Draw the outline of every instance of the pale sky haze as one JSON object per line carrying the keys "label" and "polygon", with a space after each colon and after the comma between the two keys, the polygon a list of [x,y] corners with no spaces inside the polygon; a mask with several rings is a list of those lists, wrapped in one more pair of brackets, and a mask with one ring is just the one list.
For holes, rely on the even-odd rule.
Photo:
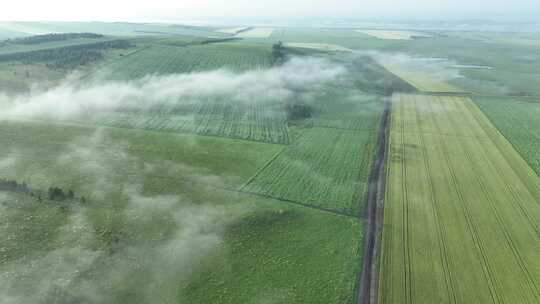
{"label": "pale sky haze", "polygon": [[244,17],[248,18],[265,17],[299,18],[312,17],[382,18],[433,18],[486,17],[500,15],[510,15],[519,20],[520,16],[540,15],[540,0],[379,0],[233,0],[79,0],[7,0],[1,5],[0,21],[144,21],[167,21],[209,18],[227,18]]}

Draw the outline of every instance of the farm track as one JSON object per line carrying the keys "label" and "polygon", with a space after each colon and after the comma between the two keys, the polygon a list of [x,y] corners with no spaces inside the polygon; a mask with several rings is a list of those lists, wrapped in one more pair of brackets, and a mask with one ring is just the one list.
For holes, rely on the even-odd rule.
{"label": "farm track", "polygon": [[370,176],[368,183],[368,187],[364,234],[364,245],[363,250],[364,254],[362,270],[359,277],[358,300],[358,304],[367,304],[376,303],[377,299],[379,278],[378,274],[377,263],[380,247],[380,234],[382,230],[382,224],[384,196],[386,183],[386,173],[385,166],[388,155],[388,142],[390,126],[390,121],[391,103],[387,101],[381,119],[377,142],[378,146]]}

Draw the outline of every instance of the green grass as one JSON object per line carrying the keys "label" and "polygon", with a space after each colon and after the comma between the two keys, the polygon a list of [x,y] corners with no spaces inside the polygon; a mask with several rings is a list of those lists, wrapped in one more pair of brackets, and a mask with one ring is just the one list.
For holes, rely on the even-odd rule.
{"label": "green grass", "polygon": [[4,291],[27,302],[44,299],[49,302],[62,301],[90,301],[122,303],[186,302],[191,303],[234,303],[272,299],[278,303],[353,303],[357,275],[361,262],[362,224],[358,219],[335,215],[223,189],[238,187],[280,150],[281,146],[226,139],[114,128],[95,128],[39,122],[4,122],[0,129],[2,177],[26,181],[34,188],[45,189],[52,185],[74,190],[77,195],[88,197],[87,204],[75,203],[66,209],[59,208],[58,203],[46,201],[38,203],[34,197],[0,192],[1,239],[0,272],[15,275],[0,278]]}
{"label": "green grass", "polygon": [[[357,274],[360,270],[362,238],[361,239],[362,223],[355,219],[325,214],[320,212],[279,203],[271,207],[267,202],[264,208],[247,216],[231,226],[226,236],[226,241],[217,254],[221,257],[205,265],[204,270],[195,276],[193,281],[186,285],[186,296],[194,303],[259,303],[354,303]],[[253,274],[246,277],[246,273]]]}
{"label": "green grass", "polygon": [[540,205],[540,179],[469,98],[405,95],[397,95],[394,100],[393,105],[384,225],[379,298],[381,303],[533,303],[538,301],[540,270],[538,256]]}
{"label": "green grass", "polygon": [[[51,124],[47,122],[2,122],[0,145],[7,148],[2,150],[0,155],[7,157],[11,155],[32,160],[32,162],[21,162],[12,171],[4,169],[2,175],[6,178],[24,179],[40,188],[46,188],[52,184],[50,178],[42,172],[48,170],[47,164],[51,165],[56,180],[61,179],[63,185],[73,187],[83,184],[77,178],[77,171],[66,175],[71,166],[63,167],[60,159],[63,151],[78,150],[73,144],[88,142],[82,147],[91,151],[109,146],[114,147],[109,154],[101,155],[111,162],[117,162],[115,175],[136,176],[140,169],[150,165],[153,159],[159,163],[186,164],[178,169],[189,175],[196,175],[198,170],[203,175],[219,175],[224,184],[232,187],[238,186],[248,178],[282,147],[278,145],[262,144],[245,141],[148,131],[141,131],[118,128],[100,128],[80,126],[69,124]],[[177,179],[175,171],[164,171],[154,168],[157,175],[163,178]],[[114,154],[115,150],[129,153],[133,158],[123,159],[124,153]],[[43,165],[43,169],[30,166],[34,162]],[[74,161],[68,165],[75,166],[79,165]]]}
{"label": "green grass", "polygon": [[[24,196],[0,193],[2,228],[2,257],[0,268],[4,273],[15,271],[17,276],[8,280],[2,279],[3,287],[12,292],[25,294],[24,299],[44,298],[53,301],[65,301],[79,298],[85,294],[85,288],[91,287],[100,292],[98,299],[119,303],[137,303],[185,301],[191,303],[233,303],[255,301],[266,299],[278,303],[354,303],[356,276],[361,264],[362,224],[357,220],[269,201],[227,194],[219,196],[229,205],[223,215],[232,220],[217,219],[227,222],[223,242],[209,254],[202,255],[189,266],[197,272],[187,275],[182,267],[185,263],[179,253],[177,260],[168,256],[152,261],[156,257],[152,247],[161,248],[177,228],[166,210],[146,210],[147,214],[140,214],[126,207],[88,206],[81,211],[63,210],[49,202],[39,203]],[[123,244],[111,247],[109,236],[111,232],[122,238]],[[72,263],[76,264],[80,274],[63,273]],[[52,290],[43,289],[45,278],[58,287]],[[22,276],[24,262],[33,263],[33,268],[25,270],[30,276]],[[59,253],[71,260],[65,260],[53,260]],[[85,220],[81,223],[73,222],[79,217]],[[72,226],[76,230],[66,233]],[[117,218],[113,221],[107,219],[112,216]],[[87,295],[87,300],[97,296]],[[87,236],[99,236],[93,240]],[[186,249],[178,248],[178,253]]]}
{"label": "green grass", "polygon": [[111,78],[116,79],[134,79],[154,74],[161,75],[180,73],[186,73],[202,71],[208,71],[216,69],[228,69],[234,71],[243,71],[260,68],[265,68],[271,66],[271,48],[267,46],[248,45],[238,44],[226,44],[220,43],[186,47],[181,47],[162,45],[153,45],[148,48],[127,57],[110,65],[109,68],[112,72]]}
{"label": "green grass", "polygon": [[328,128],[314,128],[305,132],[297,142],[285,148],[282,152],[247,183],[241,190],[281,199],[289,200],[319,208],[328,209],[356,216],[363,206],[362,202],[366,191],[370,166],[374,151],[374,132],[366,131],[353,131]]}
{"label": "green grass", "polygon": [[538,174],[540,175],[540,144],[540,121],[538,118],[540,114],[540,103],[530,99],[486,97],[475,97],[474,101],[491,121],[508,140]]}
{"label": "green grass", "polygon": [[41,204],[35,198],[25,194],[12,193],[0,191],[0,210],[2,210],[1,217],[3,225],[1,229],[0,264],[0,268],[8,263],[13,262],[22,257],[36,254],[34,249],[38,248],[42,251],[52,250],[55,246],[55,240],[62,226],[66,224],[67,218],[65,213],[61,210],[60,206],[54,204],[50,201],[44,200]]}
{"label": "green grass", "polygon": [[367,94],[361,91],[349,90],[344,90],[328,89],[324,95],[317,99],[314,107],[315,113],[311,120],[314,126],[341,129],[365,131],[374,130],[378,128],[379,117],[378,113],[382,113],[384,103],[379,96]]}
{"label": "green grass", "polygon": [[45,88],[52,87],[66,76],[63,72],[49,69],[45,64],[25,64],[14,62],[5,62],[0,64],[0,92],[13,93],[28,92],[32,86],[36,86],[40,88]]}

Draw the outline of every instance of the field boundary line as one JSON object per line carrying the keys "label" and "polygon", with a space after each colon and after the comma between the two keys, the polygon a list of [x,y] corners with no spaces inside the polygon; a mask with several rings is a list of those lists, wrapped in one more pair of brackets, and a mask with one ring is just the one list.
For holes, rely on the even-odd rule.
{"label": "field boundary line", "polygon": [[366,128],[357,129],[351,128],[337,127],[321,125],[313,124],[313,127],[318,128],[322,128],[340,130],[344,131],[357,132],[369,132],[376,131],[378,127]]}
{"label": "field boundary line", "polygon": [[[540,181],[540,174],[536,169],[532,168],[530,164],[516,148],[512,143],[496,126],[486,114],[471,100],[468,107],[469,109],[472,107],[471,113],[477,121],[480,126],[487,135],[495,145],[497,147],[500,149],[500,142],[493,138],[493,133],[486,130],[486,126],[478,120],[478,114],[475,115],[474,112],[479,112],[485,118],[487,122],[493,126],[494,133],[509,144],[509,145],[517,154],[521,160],[538,178]],[[522,176],[516,172],[515,168],[511,166],[514,173],[526,187],[529,192],[533,197],[537,197],[528,186],[528,183],[525,183]],[[536,186],[534,189],[536,193],[540,195],[540,186]],[[502,153],[507,162],[511,164],[506,154]]]}
{"label": "field boundary line", "polygon": [[[539,300],[540,296],[539,290],[524,260],[515,244],[515,243],[499,210],[492,194],[482,179],[478,179],[477,182],[485,196],[504,236],[509,249],[512,253],[516,262],[521,270],[526,279],[528,286],[532,292],[533,297]],[[519,199],[516,197],[514,192],[499,176],[495,175],[496,178],[504,185],[504,189],[510,194],[512,205],[517,206],[516,211],[519,210],[529,222],[533,230],[538,234],[538,230],[533,221],[523,209]],[[480,150],[482,154],[482,157],[490,168],[496,172],[497,170],[492,162],[488,161],[488,157],[486,149],[482,144]],[[492,142],[502,156],[504,160],[508,162],[504,152],[493,140]],[[473,102],[470,100],[466,100],[464,106],[470,113],[471,109],[465,104]],[[469,152],[467,152],[466,156],[469,162],[474,162]],[[479,125],[482,125],[477,116],[471,113],[472,117],[476,120]],[[490,130],[486,130],[489,126],[485,125],[480,127],[487,133]],[[495,126],[491,127],[496,130]],[[527,188],[525,184],[522,185]]]}
{"label": "field boundary line", "polygon": [[252,176],[243,184],[238,188],[238,191],[244,191],[244,188],[248,186],[251,183],[267,168],[282,154],[284,153],[288,146],[284,146],[274,155],[260,168],[255,172],[253,176]]}
{"label": "field boundary line", "polygon": [[316,210],[323,212],[330,213],[336,215],[343,216],[360,220],[363,220],[357,216],[353,214],[333,209],[321,207],[305,203],[288,199],[273,196],[265,194],[241,190],[229,189],[223,189],[225,190],[253,196],[261,197],[273,200],[296,205]]}
{"label": "field boundary line", "polygon": [[[534,189],[529,188],[530,184],[525,182],[523,177],[517,171],[510,161],[507,153],[503,153],[501,142],[492,136],[498,137],[509,146],[518,157],[519,161],[523,162],[523,165],[533,173],[532,176],[538,177],[540,181],[540,177],[536,171],[516,148],[507,137],[505,137],[495,125],[473,101],[469,100],[464,106],[471,112],[471,116],[475,119],[477,123],[493,144],[498,149],[512,171],[527,191],[534,199],[539,199],[536,194],[540,195],[540,189],[537,185]],[[538,235],[539,233],[538,227],[536,219],[531,219],[530,214],[526,211],[524,206],[517,199],[515,191],[504,182],[505,187],[511,194],[522,213],[532,227]],[[478,117],[478,115],[482,115],[486,122],[484,123],[481,122],[482,117]],[[494,132],[489,132],[488,128]],[[473,113],[477,111],[477,115]],[[492,126],[487,125],[486,123]]]}

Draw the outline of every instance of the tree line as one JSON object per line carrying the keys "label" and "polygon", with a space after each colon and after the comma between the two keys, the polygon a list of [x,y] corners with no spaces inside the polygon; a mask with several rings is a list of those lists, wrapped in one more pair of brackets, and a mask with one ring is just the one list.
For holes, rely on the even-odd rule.
{"label": "tree line", "polygon": [[68,70],[77,68],[78,66],[87,64],[94,61],[100,60],[103,56],[102,51],[109,49],[125,49],[133,47],[133,44],[126,40],[112,40],[93,43],[69,46],[51,49],[47,49],[23,52],[18,52],[0,55],[0,62],[13,61],[19,61],[25,64],[44,63],[51,69],[61,69]]}
{"label": "tree line", "polygon": [[274,65],[282,65],[286,60],[286,55],[285,48],[282,42],[280,41],[279,41],[272,46],[272,61]]}
{"label": "tree line", "polygon": [[6,44],[15,44],[28,45],[39,44],[48,42],[63,41],[73,39],[85,38],[88,39],[96,39],[103,38],[104,35],[92,33],[50,33],[52,34],[37,35],[26,37],[11,39],[9,39],[2,41]]}
{"label": "tree line", "polygon": [[40,201],[44,199],[51,201],[63,202],[66,201],[78,201],[82,203],[86,203],[86,199],[84,196],[76,197],[74,191],[70,189],[69,190],[65,190],[61,188],[52,186],[48,188],[47,193],[40,190],[32,189],[24,182],[20,183],[15,180],[0,179],[0,191],[6,191],[25,194],[35,197]]}

